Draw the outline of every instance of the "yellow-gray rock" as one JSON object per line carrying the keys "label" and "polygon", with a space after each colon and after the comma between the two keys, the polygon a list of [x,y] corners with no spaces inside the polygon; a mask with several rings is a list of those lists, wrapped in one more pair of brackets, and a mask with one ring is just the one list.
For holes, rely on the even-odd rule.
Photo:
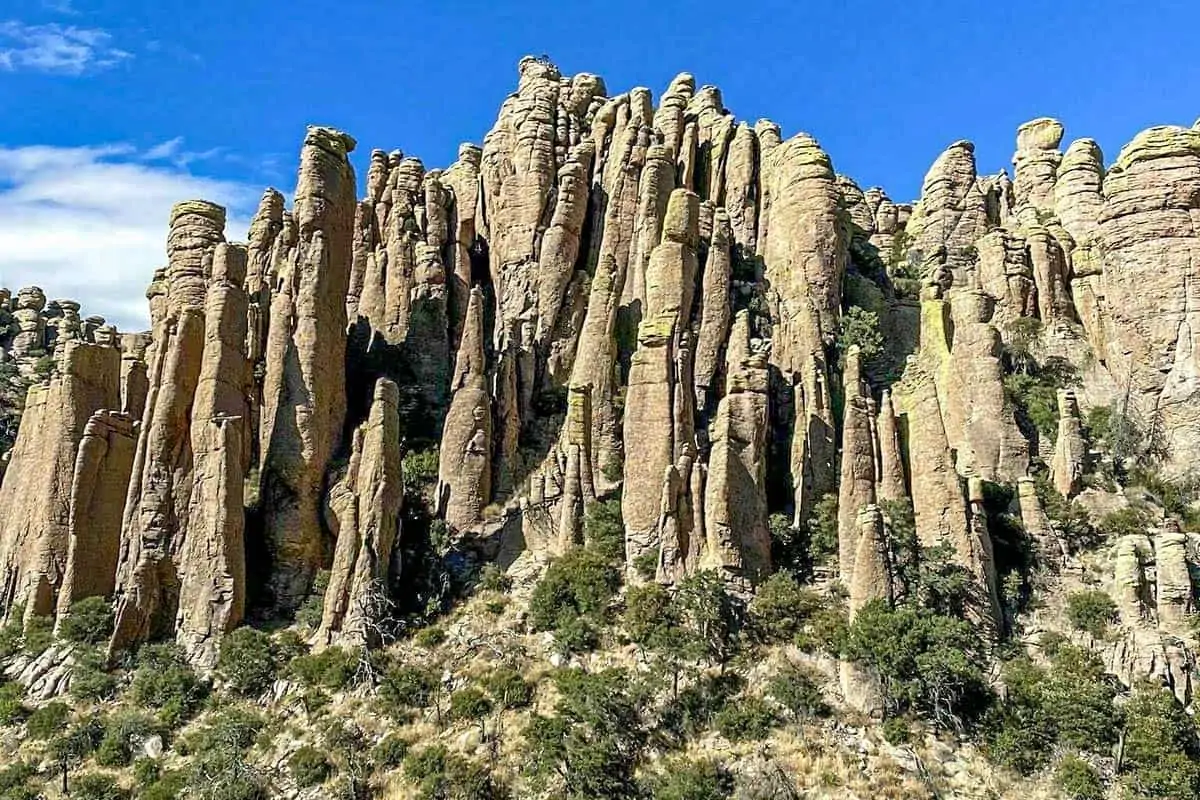
{"label": "yellow-gray rock", "polygon": [[731,222],[725,210],[719,208],[715,211],[711,237],[704,265],[699,301],[700,324],[696,339],[694,377],[697,407],[705,408],[709,390],[714,389],[729,328],[731,312]]}
{"label": "yellow-gray rock", "polygon": [[149,390],[148,367],[146,359],[150,343],[150,335],[145,333],[119,335],[119,344],[121,355],[120,393],[121,401],[121,410],[136,421],[140,421],[143,415]]}
{"label": "yellow-gray rock", "polygon": [[803,133],[763,152],[763,208],[760,215],[759,254],[764,260],[770,310],[774,323],[771,358],[791,396],[790,418],[784,421],[791,429],[789,466],[794,488],[796,520],[806,519],[815,501],[834,486],[836,464],[835,430],[824,350],[834,337],[840,314],[841,284],[847,257],[847,244],[840,218],[839,196],[831,163],[814,139]]}
{"label": "yellow-gray rock", "polygon": [[1063,135],[1063,125],[1053,118],[1039,118],[1025,123],[1019,127],[1017,137],[1017,149],[1013,159],[1015,174],[1013,185],[1016,212],[1022,224],[1035,224],[1039,222],[1039,214],[1053,214],[1055,206],[1055,182],[1062,156],[1058,149]]}
{"label": "yellow-gray rock", "polygon": [[905,464],[901,454],[899,435],[896,423],[895,411],[890,390],[886,389],[882,392],[876,428],[878,440],[878,478],[876,493],[879,501],[897,501],[906,498],[908,494]]}
{"label": "yellow-gray rock", "polygon": [[126,413],[101,410],[92,415],[85,428],[79,446],[71,485],[69,527],[70,536],[63,580],[57,601],[57,617],[60,622],[74,603],[89,597],[109,597],[114,590],[121,535],[123,504],[132,469],[139,423]]}
{"label": "yellow-gray rock", "polygon": [[451,326],[450,345],[453,353],[457,350],[468,305],[471,286],[471,249],[477,242],[477,208],[479,201],[479,174],[482,151],[474,144],[461,144],[458,150],[458,159],[442,174],[442,180],[453,198],[451,209],[448,278],[449,297],[448,304]]}
{"label": "yellow-gray rock", "polygon": [[173,636],[179,596],[179,579],[176,559],[186,538],[193,481],[193,454],[190,430],[192,406],[199,383],[205,345],[205,288],[211,274],[215,249],[223,239],[224,209],[202,200],[178,204],[172,211],[168,245],[169,263],[162,286],[154,288],[155,294],[165,291],[152,335],[149,381],[150,387],[124,507],[115,596],[115,623],[109,650],[122,650],[153,637]]}
{"label": "yellow-gray rock", "polygon": [[862,375],[860,350],[857,345],[852,345],[844,354],[843,389],[845,395],[842,429],[842,449],[838,501],[838,529],[839,573],[844,585],[853,586],[854,571],[860,548],[859,543],[861,527],[859,520],[860,511],[876,502],[876,479],[879,472],[877,461],[876,419],[874,403]]}
{"label": "yellow-gray rock", "polygon": [[1054,212],[1064,227],[1077,244],[1093,238],[1098,230],[1099,217],[1103,206],[1103,155],[1097,143],[1091,139],[1080,139],[1071,143],[1064,155],[1058,169],[1054,186]]}
{"label": "yellow-gray rock", "polygon": [[1177,636],[1187,636],[1189,616],[1195,611],[1194,603],[1197,587],[1192,575],[1197,565],[1195,558],[1188,558],[1189,537],[1177,529],[1160,532],[1153,541],[1156,561],[1156,585],[1155,602],[1160,628]]}
{"label": "yellow-gray rock", "polygon": [[355,433],[350,459],[344,476],[330,489],[328,501],[336,540],[336,546],[329,583],[325,593],[322,619],[315,640],[318,646],[339,642],[351,646],[373,646],[380,643],[380,625],[390,610],[387,591],[387,577],[394,547],[400,534],[400,513],[404,492],[400,448],[399,393],[395,384],[386,378],[376,382],[369,418]]}
{"label": "yellow-gray rock", "polygon": [[766,488],[766,461],[769,424],[767,358],[763,343],[751,340],[748,312],[741,311],[733,323],[726,355],[726,386],[711,429],[712,444],[705,487],[703,521],[707,546],[702,566],[721,568],[729,579],[742,585],[752,585],[768,576],[771,566],[770,538],[767,526]]}
{"label": "yellow-gray rock", "polygon": [[243,288],[247,266],[247,252],[244,246],[222,244],[216,248],[205,307],[205,331],[200,373],[190,415],[190,442],[193,460],[191,497],[187,507],[188,518],[184,537],[175,554],[179,584],[176,639],[191,662],[203,668],[215,667],[221,637],[241,623],[245,607],[246,573],[244,534],[244,477],[249,466],[252,431],[250,425],[251,364],[246,350],[248,297]]}
{"label": "yellow-gray rock", "polygon": [[293,217],[298,236],[291,274],[280,275],[271,308],[261,420],[261,495],[265,531],[274,556],[271,583],[275,603],[282,608],[294,608],[307,592],[326,549],[320,516],[320,495],[327,463],[340,441],[346,408],[345,375],[346,327],[345,299],[351,270],[355,197],[354,172],[346,157],[356,144],[349,135],[326,128],[310,127],[302,149]]}
{"label": "yellow-gray rock", "polygon": [[964,283],[964,274],[974,265],[974,242],[988,231],[987,202],[977,179],[974,145],[967,141],[957,141],[936,159],[923,181],[920,199],[905,227],[913,250],[919,255],[918,260],[924,263],[935,257],[941,260],[954,277],[956,283]]}
{"label": "yellow-gray rock", "polygon": [[451,530],[466,530],[481,520],[483,508],[491,501],[492,464],[491,459],[492,425],[492,406],[486,380],[486,365],[484,348],[483,291],[477,287],[472,289],[451,385],[452,395],[443,431],[439,455],[437,505]]}
{"label": "yellow-gray rock", "polygon": [[1034,478],[1022,475],[1017,482],[1017,498],[1020,517],[1027,533],[1034,544],[1039,563],[1060,567],[1065,562],[1067,555],[1065,544],[1054,529],[1041,504]]}
{"label": "yellow-gray rock", "polygon": [[53,614],[66,570],[70,538],[69,530],[72,487],[78,453],[89,419],[99,410],[119,407],[120,353],[115,347],[89,344],[77,339],[63,343],[55,372],[47,383],[32,386],[27,395],[23,417],[0,490],[0,610],[6,618],[15,608],[24,607],[25,618]]}
{"label": "yellow-gray rock", "polygon": [[[699,209],[698,197],[686,189],[676,189],[671,195],[664,223],[662,242],[654,249],[648,265],[645,315],[638,327],[638,346],[631,361],[624,416],[624,445],[625,459],[622,515],[625,523],[627,562],[631,565],[647,553],[659,553],[662,543],[659,535],[664,487],[669,472],[684,455],[690,458],[694,449],[690,348],[685,347],[685,324],[689,317],[698,267],[696,251]],[[678,475],[684,493],[690,485],[690,475]]]}
{"label": "yellow-gray rock", "polygon": [[1058,390],[1057,399],[1059,417],[1058,430],[1053,459],[1050,466],[1053,483],[1058,493],[1069,499],[1080,491],[1087,464],[1087,442],[1083,432],[1078,404],[1074,392],[1067,390]]}
{"label": "yellow-gray rock", "polygon": [[1163,429],[1171,431],[1172,447],[1167,466],[1169,474],[1189,468],[1200,449],[1200,369],[1196,337],[1200,337],[1200,235],[1195,222],[1200,211],[1200,130],[1166,126],[1144,130],[1122,149],[1104,180],[1105,205],[1100,217],[1100,238],[1103,249],[1105,302],[1110,318],[1107,362],[1119,386],[1129,386],[1131,401],[1146,419],[1156,418]]}

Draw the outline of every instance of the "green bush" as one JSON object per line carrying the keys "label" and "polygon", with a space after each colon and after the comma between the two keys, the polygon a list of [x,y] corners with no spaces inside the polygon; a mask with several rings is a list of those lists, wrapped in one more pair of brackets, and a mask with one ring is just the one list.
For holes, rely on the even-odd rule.
{"label": "green bush", "polygon": [[912,731],[911,720],[906,716],[889,716],[882,722],[881,732],[885,741],[895,746],[907,743],[912,740]]}
{"label": "green bush", "polygon": [[324,606],[324,597],[331,575],[329,570],[320,570],[315,575],[312,589],[298,608],[294,615],[295,621],[303,627],[314,632],[319,627],[323,616]]}
{"label": "green bush", "polygon": [[[158,771],[158,775],[151,781],[144,783],[137,793],[137,800],[176,800],[182,796],[187,786],[187,777],[182,771]],[[136,763],[155,763],[146,758]]]}
{"label": "green bush", "polygon": [[395,768],[400,766],[409,752],[411,745],[407,739],[396,733],[389,733],[372,750],[373,759],[380,768]]}
{"label": "green bush", "polygon": [[30,713],[24,702],[25,691],[21,685],[15,682],[0,685],[0,726],[12,725],[17,724],[24,720]]}
{"label": "green bush", "polygon": [[278,664],[273,644],[268,633],[248,627],[241,627],[226,636],[222,641],[217,667],[217,674],[234,693],[246,697],[257,697],[269,689],[275,680]]}
{"label": "green bush", "polygon": [[181,651],[173,645],[161,644],[143,646],[137,654],[136,667],[130,686],[130,697],[135,703],[158,710],[162,721],[172,727],[189,718],[196,712],[207,695],[207,688],[187,662]]}
{"label": "green bush", "polygon": [[63,734],[51,740],[47,748],[47,756],[61,768],[65,769],[80,763],[97,748],[104,734],[104,718],[97,714],[93,714],[83,719],[70,728]]}
{"label": "green bush", "polygon": [[587,627],[603,619],[609,602],[620,584],[620,573],[600,552],[588,547],[571,550],[553,562],[535,587],[529,605],[529,620],[534,631],[554,631],[560,644],[570,650],[585,649],[594,644],[594,634],[588,635]]}
{"label": "green bush", "polygon": [[0,797],[4,800],[34,800],[38,795],[32,792],[28,784],[36,776],[37,771],[34,765],[22,760],[18,760],[0,768]]}
{"label": "green bush", "polygon": [[584,522],[584,535],[587,546],[607,562],[616,565],[622,564],[625,559],[625,533],[619,497],[592,504],[587,511]]}
{"label": "green bush", "polygon": [[119,786],[111,776],[98,773],[84,773],[75,778],[71,783],[70,797],[74,800],[126,800],[131,797],[131,792]]}
{"label": "green bush", "polygon": [[409,753],[404,762],[404,775],[419,786],[416,800],[501,800],[508,795],[503,786],[496,783],[486,769],[448,751],[444,745],[435,745]]}
{"label": "green bush", "polygon": [[319,687],[335,691],[345,690],[354,681],[360,661],[361,651],[354,649],[346,649],[336,646],[331,646],[318,652],[301,655],[292,659],[288,665],[288,674],[306,687]]}
{"label": "green bush", "polygon": [[440,683],[437,675],[430,669],[413,665],[405,665],[389,668],[383,675],[379,688],[379,696],[385,711],[398,719],[405,720],[409,718],[413,710],[429,707],[439,691]]}
{"label": "green bush", "polygon": [[904,605],[891,609],[883,601],[872,601],[859,610],[846,638],[842,655],[870,666],[879,675],[889,712],[900,713],[908,710],[926,714],[937,724],[953,728],[982,711],[990,696],[985,676],[987,662],[986,647],[981,634],[968,621],[938,613],[927,608]]}
{"label": "green bush", "polygon": [[259,734],[265,728],[266,720],[256,711],[240,706],[230,706],[209,718],[204,725],[188,734],[181,743],[184,754],[193,754],[199,756],[210,753],[226,751],[241,752],[248,750],[255,742]]}
{"label": "green bush", "polygon": [[1173,696],[1159,686],[1148,682],[1135,687],[1131,700],[1125,707],[1125,760],[1123,783],[1135,797],[1162,800],[1182,800],[1200,797],[1200,739],[1195,721],[1175,700]]}
{"label": "green bush", "polygon": [[1075,629],[1087,632],[1097,639],[1104,638],[1108,632],[1109,625],[1117,619],[1117,605],[1108,594],[1100,590],[1087,590],[1072,593],[1067,596],[1067,616]]}
{"label": "green bush", "polygon": [[838,499],[835,493],[825,494],[814,506],[812,513],[808,520],[807,527],[810,559],[813,564],[820,565],[828,564],[838,553]]}
{"label": "green bush", "polygon": [[1131,506],[1126,508],[1115,510],[1104,515],[1100,520],[1097,527],[1102,534],[1109,539],[1114,540],[1130,535],[1145,535],[1150,524],[1149,516],[1143,509]]}
{"label": "green bush", "polygon": [[591,800],[595,798],[636,798],[638,790],[633,773],[646,736],[639,709],[642,701],[633,690],[628,673],[620,669],[609,669],[594,673],[566,669],[554,676],[559,695],[553,716],[534,715],[525,732],[527,768],[534,777],[559,776],[563,780],[564,796],[570,800]]}
{"label": "green bush", "polygon": [[673,601],[683,625],[688,628],[699,644],[700,651],[711,663],[725,663],[738,647],[744,607],[737,604],[734,597],[729,594],[724,579],[715,571],[707,570],[692,574],[679,583]]}
{"label": "green bush", "polygon": [[714,720],[717,730],[729,741],[756,741],[766,738],[776,721],[774,712],[768,704],[760,698],[751,696],[740,698],[728,704],[716,715]]}
{"label": "green bush", "polygon": [[414,643],[422,648],[431,649],[443,643],[446,639],[446,633],[444,629],[437,626],[428,626],[418,631],[413,638]]}
{"label": "green bush", "polygon": [[288,760],[288,767],[294,781],[301,788],[305,788],[319,785],[325,782],[331,774],[332,768],[329,762],[323,753],[314,747],[306,745],[295,751]]}
{"label": "green bush", "polygon": [[26,622],[23,635],[23,649],[26,654],[37,657],[53,644],[53,619],[49,616],[34,616]]}
{"label": "green bush", "polygon": [[135,710],[122,710],[113,713],[105,722],[103,735],[96,750],[96,761],[99,765],[109,767],[121,767],[130,765],[145,739],[161,733],[154,718],[146,713]]}
{"label": "green bush", "polygon": [[1075,370],[1069,362],[1059,357],[1049,357],[1029,371],[1017,371],[1004,376],[1003,381],[1006,398],[1014,408],[1018,421],[1035,428],[1040,435],[1053,441],[1057,434],[1058,418],[1057,391],[1078,382]]}
{"label": "green bush", "polygon": [[107,599],[97,596],[78,601],[70,607],[68,615],[60,623],[60,634],[66,641],[82,644],[96,645],[106,642],[113,631],[114,617],[111,605]]}
{"label": "green bush", "polygon": [[512,709],[528,707],[531,703],[534,695],[534,685],[525,680],[517,670],[509,666],[502,666],[496,668],[483,679],[483,685],[497,705],[503,709]]}
{"label": "green bush", "polygon": [[1105,796],[1104,786],[1097,771],[1087,762],[1075,756],[1067,755],[1058,765],[1055,772],[1055,780],[1067,800],[1103,800]]}
{"label": "green bush", "polygon": [[824,680],[823,675],[813,667],[788,662],[767,681],[767,693],[790,713],[793,719],[798,719],[824,716],[829,713],[829,708],[824,699],[820,688]]}
{"label": "green bush", "polygon": [[660,716],[659,727],[662,732],[668,733],[680,740],[695,738],[711,728],[717,716],[745,686],[745,680],[733,671],[715,674],[701,674],[696,681],[685,687],[663,710]]}
{"label": "green bush", "polygon": [[779,571],[772,575],[759,586],[748,608],[751,628],[760,640],[766,642],[785,642],[793,640],[802,630],[805,621],[822,606],[821,598],[810,589],[802,587],[789,572]]}
{"label": "green bush", "polygon": [[718,762],[710,760],[677,760],[668,763],[656,774],[649,779],[647,789],[650,800],[722,800],[733,796],[734,785],[731,775]]}
{"label": "green bush", "polygon": [[485,591],[506,592],[512,588],[512,580],[496,563],[489,563],[484,566],[480,573],[478,582],[479,588]]}
{"label": "green bush", "polygon": [[118,692],[118,678],[107,670],[104,657],[101,653],[94,649],[76,650],[69,687],[70,696],[76,700],[97,701],[110,699]]}
{"label": "green bush", "polygon": [[37,740],[47,740],[57,734],[64,726],[70,714],[70,708],[64,703],[55,701],[36,709],[29,717],[26,724],[26,729],[30,738]]}
{"label": "green bush", "polygon": [[476,687],[470,686],[454,692],[450,695],[449,710],[450,719],[469,721],[479,721],[492,712],[492,702],[482,690]]}
{"label": "green bush", "polygon": [[880,329],[879,319],[876,313],[857,306],[850,306],[843,314],[839,323],[836,345],[839,353],[843,358],[846,351],[852,346],[858,346],[864,368],[879,357],[883,353],[885,341]]}

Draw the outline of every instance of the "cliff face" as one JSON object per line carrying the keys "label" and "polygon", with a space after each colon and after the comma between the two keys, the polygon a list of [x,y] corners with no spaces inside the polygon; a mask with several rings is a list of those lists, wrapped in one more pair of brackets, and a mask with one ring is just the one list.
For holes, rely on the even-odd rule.
{"label": "cliff face", "polygon": [[[81,598],[111,596],[117,616],[110,651],[171,636],[198,666],[214,665],[223,634],[242,622],[252,593],[276,613],[295,610],[322,569],[332,569],[317,644],[368,642],[401,573],[402,452],[438,447],[435,509],[456,545],[542,556],[577,547],[594,504],[620,495],[629,578],[673,584],[711,568],[745,594],[773,572],[770,516],[805,526],[824,495],[838,497],[836,570],[855,610],[900,591],[887,504],[911,502],[919,545],[945,545],[976,586],[972,618],[996,631],[1004,627],[986,486],[1015,485],[1044,463],[1062,495],[1079,494],[1090,457],[1081,414],[1118,399],[1169,434],[1168,471],[1181,472],[1200,455],[1200,130],[1161,126],[1138,135],[1106,171],[1097,145],[1085,138],[1061,153],[1062,125],[1039,118],[1018,130],[1013,175],[979,176],[972,144],[955,141],[932,165],[915,204],[896,204],[879,188],[860,190],[807,133],[783,139],[775,124],[737,122],[716,91],[681,73],[655,103],[644,87],[611,96],[595,75],[563,76],[552,64],[528,57],[482,148],[467,144],[444,172],[398,152],[373,151],[361,190],[348,158],[356,142],[343,132],[314,126],[303,140],[294,206],[272,189],[264,195],[245,245],[224,242],[224,209],[201,200],[178,204],[169,218],[166,267],[150,283],[151,332],[126,336],[33,288],[0,295],[0,349],[13,377],[33,381],[0,490],[0,612],[63,616]],[[1164,626],[1191,610],[1178,535],[1123,544],[1122,579],[1149,548],[1160,554]],[[1029,372],[1021,353],[1070,373],[1049,429],[1013,403],[1009,378]],[[1033,534],[1053,538],[1026,481],[1012,504]],[[887,341],[849,340],[850,307],[874,313]],[[1138,614],[1132,593],[1121,613]]]}

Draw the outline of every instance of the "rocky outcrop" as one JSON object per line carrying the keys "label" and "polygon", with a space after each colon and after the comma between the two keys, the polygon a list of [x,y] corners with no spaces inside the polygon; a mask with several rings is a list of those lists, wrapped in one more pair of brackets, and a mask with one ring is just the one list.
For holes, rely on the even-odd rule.
{"label": "rocky outcrop", "polygon": [[71,484],[69,526],[70,536],[63,580],[57,600],[57,617],[61,620],[75,603],[89,597],[109,597],[113,594],[120,547],[123,505],[133,466],[139,422],[126,413],[102,410],[92,415],[85,428],[79,446]]}
{"label": "rocky outcrop", "polygon": [[703,524],[707,540],[703,566],[719,566],[733,580],[754,584],[769,574],[771,566],[770,536],[766,524],[766,461],[769,427],[767,355],[764,343],[751,338],[748,312],[740,312],[733,323],[726,360],[725,394],[718,406],[712,429],[711,451],[705,485]]}
{"label": "rocky outcrop", "polygon": [[215,249],[224,239],[225,209],[212,203],[193,201],[177,204],[171,211],[167,247],[169,263],[161,287],[163,301],[156,309],[152,304],[153,340],[149,378],[150,388],[124,508],[116,585],[115,622],[110,648],[117,651],[154,637],[173,635],[180,591],[176,559],[185,541],[194,479],[194,455],[191,438],[192,406],[199,385],[205,347],[205,302]]}
{"label": "rocky outcrop", "polygon": [[974,242],[985,234],[988,228],[987,202],[977,180],[974,145],[966,141],[957,141],[940,155],[924,178],[920,200],[915,206],[905,229],[918,262],[925,264],[935,263],[953,275],[956,283],[963,283],[965,274],[974,264]]}
{"label": "rocky outcrop", "polygon": [[20,608],[27,617],[53,614],[66,572],[70,542],[70,518],[72,490],[80,446],[92,416],[99,411],[119,407],[120,352],[113,346],[89,344],[78,339],[62,343],[50,381],[31,387],[26,398],[22,422],[0,490],[0,610],[7,617]]}
{"label": "rocky outcrop", "polygon": [[842,448],[838,503],[838,559],[839,575],[846,586],[854,585],[854,572],[860,549],[860,534],[859,513],[868,506],[873,506],[876,500],[876,479],[879,474],[875,426],[876,418],[874,403],[862,375],[860,350],[857,346],[852,346],[844,353],[843,390],[845,396],[842,429]]}
{"label": "rocky outcrop", "polygon": [[1058,150],[1063,134],[1063,125],[1053,118],[1039,118],[1025,123],[1018,128],[1017,150],[1013,158],[1015,171],[1013,186],[1016,213],[1022,225],[1033,225],[1039,223],[1042,215],[1052,214],[1055,207],[1055,183],[1062,156]]}
{"label": "rocky outcrop", "polygon": [[1200,130],[1166,126],[1145,130],[1123,148],[1104,179],[1104,206],[1099,219],[1099,236],[1103,251],[1104,307],[1108,309],[1107,360],[1119,386],[1129,386],[1131,401],[1145,419],[1156,419],[1163,429],[1171,431],[1172,449],[1167,466],[1176,471],[1186,469],[1200,449],[1200,367],[1197,363],[1197,337],[1200,333],[1200,273],[1200,241],[1196,220],[1200,212]]}
{"label": "rocky outcrop", "polygon": [[1074,392],[1067,390],[1059,390],[1057,396],[1059,421],[1053,459],[1050,465],[1052,479],[1055,489],[1063,496],[1069,499],[1081,490],[1083,478],[1087,470],[1088,446],[1083,431],[1078,404]]}
{"label": "rocky outcrop", "polygon": [[390,609],[386,580],[400,531],[400,513],[404,492],[400,448],[399,391],[393,382],[381,378],[376,384],[369,419],[355,431],[350,459],[343,477],[331,487],[328,500],[336,546],[329,583],[325,592],[322,620],[315,639],[319,646],[339,642],[352,646],[376,645],[380,643],[380,626]]}
{"label": "rocky outcrop", "polygon": [[345,299],[350,283],[355,200],[354,173],[346,157],[356,144],[350,136],[329,128],[310,127],[302,151],[293,215],[298,235],[293,265],[289,274],[280,274],[271,305],[261,419],[261,491],[265,529],[272,551],[271,589],[280,608],[294,608],[310,588],[312,577],[324,558],[325,540],[320,511],[321,494],[327,463],[340,442],[346,409],[345,373],[346,329]]}
{"label": "rocky outcrop", "polygon": [[190,417],[190,447],[192,454],[192,493],[188,502],[186,532],[176,555],[179,584],[178,612],[175,624],[177,641],[192,662],[206,668],[215,665],[221,636],[241,623],[245,607],[246,577],[244,530],[244,479],[250,463],[252,432],[250,425],[251,364],[246,350],[248,298],[243,288],[248,254],[243,246],[222,244],[216,248],[205,306],[205,330],[200,372]]}
{"label": "rocky outcrop", "polygon": [[471,293],[451,385],[452,396],[444,427],[439,456],[437,507],[451,530],[464,530],[481,521],[483,508],[490,502],[492,473],[491,455],[492,433],[492,404],[486,381],[487,366],[484,348],[483,311],[484,295],[477,286]]}

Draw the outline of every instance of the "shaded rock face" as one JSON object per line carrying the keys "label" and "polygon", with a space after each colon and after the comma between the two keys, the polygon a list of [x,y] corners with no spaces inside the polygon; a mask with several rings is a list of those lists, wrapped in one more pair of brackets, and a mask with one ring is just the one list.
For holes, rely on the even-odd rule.
{"label": "shaded rock face", "polygon": [[[150,333],[126,335],[35,287],[0,294],[0,361],[33,387],[0,487],[0,610],[63,616],[78,599],[112,595],[116,617],[113,652],[156,638],[174,639],[199,668],[215,664],[221,636],[240,623],[255,600],[286,614],[308,595],[317,569],[332,571],[315,645],[375,645],[397,588],[403,452],[438,447],[435,508],[458,547],[488,552],[499,527],[505,556],[540,558],[581,545],[590,508],[620,496],[629,579],[670,583],[712,569],[743,594],[772,572],[770,515],[806,524],[821,496],[838,496],[838,570],[853,614],[872,601],[892,602],[900,593],[891,502],[911,502],[920,545],[946,545],[975,581],[971,617],[990,628],[1000,624],[996,568],[984,499],[985,483],[1017,484],[1015,507],[1044,562],[1066,556],[1028,475],[1043,461],[1062,495],[1079,493],[1088,464],[1081,415],[1127,390],[1138,413],[1171,432],[1170,466],[1182,470],[1200,451],[1196,351],[1200,157],[1197,128],[1155,128],[1138,135],[1106,172],[1098,146],[1081,138],[1061,153],[1062,124],[1043,117],[1018,130],[1013,175],[979,175],[972,143],[954,142],[934,161],[912,206],[835,173],[831,157],[806,133],[785,138],[771,121],[738,122],[717,91],[683,72],[657,98],[640,86],[612,97],[594,74],[565,75],[543,59],[527,58],[482,147],[466,144],[444,171],[398,151],[372,150],[361,197],[348,158],[355,140],[334,129],[311,127],[303,141],[294,205],[272,188],[263,193],[244,246],[224,242],[225,210],[202,200],[178,204],[169,217],[166,266],[149,277]],[[1163,643],[1193,614],[1195,535],[1167,530],[1117,543],[1117,585],[1130,639],[1114,661],[1125,674],[1162,674],[1184,690],[1186,655]],[[1025,427],[1004,384],[1023,345],[1030,359],[1060,358],[1081,378],[1060,393],[1054,446]],[[889,365],[840,336],[851,302],[879,311]],[[863,711],[878,711],[880,692],[870,675],[842,668],[842,690]],[[63,660],[34,669],[48,692],[61,684]]]}

